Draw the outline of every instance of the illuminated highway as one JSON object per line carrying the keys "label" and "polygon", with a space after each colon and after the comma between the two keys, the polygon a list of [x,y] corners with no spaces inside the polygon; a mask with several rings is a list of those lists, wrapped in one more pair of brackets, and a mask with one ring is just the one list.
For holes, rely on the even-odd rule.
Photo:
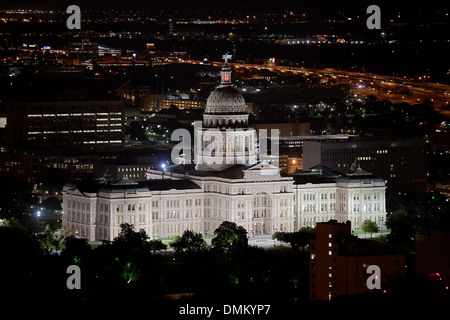
{"label": "illuminated highway", "polygon": [[[426,98],[430,101],[440,113],[450,118],[450,85],[439,84],[435,83],[429,83],[425,76],[420,77],[421,82],[412,81],[408,79],[400,77],[385,76],[369,73],[365,73],[341,71],[329,68],[323,69],[310,69],[298,67],[233,63],[228,64],[233,66],[238,70],[242,68],[262,70],[264,69],[281,73],[306,74],[311,74],[323,77],[325,82],[331,79],[338,83],[345,83],[351,85],[353,89],[353,93],[360,97],[364,97],[368,95],[374,95],[380,100],[389,100],[393,103],[398,103],[405,102],[411,104],[415,104],[422,103]],[[198,64],[203,64],[203,61],[192,60],[188,60],[187,63]],[[222,66],[223,62],[211,62],[210,64],[217,67]]]}

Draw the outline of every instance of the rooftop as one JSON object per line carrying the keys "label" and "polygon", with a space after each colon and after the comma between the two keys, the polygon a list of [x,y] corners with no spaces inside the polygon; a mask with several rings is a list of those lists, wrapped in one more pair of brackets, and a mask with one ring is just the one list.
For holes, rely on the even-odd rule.
{"label": "rooftop", "polygon": [[206,177],[215,177],[233,179],[241,179],[245,176],[243,171],[251,167],[250,165],[237,164],[227,167],[222,170],[218,171],[214,170],[197,170],[194,165],[184,165],[181,164],[177,165],[172,165],[165,168],[165,171],[193,176]]}
{"label": "rooftop", "polygon": [[25,101],[29,102],[40,101],[83,101],[106,100],[119,100],[116,90],[124,84],[124,81],[119,79],[97,79],[85,77],[79,78],[45,78],[45,81],[38,77],[32,77],[25,79],[13,89],[11,93],[12,97],[11,101]]}
{"label": "rooftop", "polygon": [[335,180],[344,174],[333,170],[328,167],[321,165],[317,165],[309,169],[299,172],[292,175],[294,179],[294,184],[305,184],[310,183],[314,184],[329,183],[333,183],[337,181]]}

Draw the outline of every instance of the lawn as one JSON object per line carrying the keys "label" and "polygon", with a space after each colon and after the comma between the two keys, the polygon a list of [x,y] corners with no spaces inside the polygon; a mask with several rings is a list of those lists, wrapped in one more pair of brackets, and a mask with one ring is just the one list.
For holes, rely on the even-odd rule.
{"label": "lawn", "polygon": [[[372,233],[375,234],[381,233],[385,234],[388,234],[392,231],[389,229],[381,229],[383,230],[376,232],[378,233]],[[362,231],[363,230],[359,230],[358,231],[354,231],[351,233],[355,235],[362,234],[370,234],[370,233]]]}

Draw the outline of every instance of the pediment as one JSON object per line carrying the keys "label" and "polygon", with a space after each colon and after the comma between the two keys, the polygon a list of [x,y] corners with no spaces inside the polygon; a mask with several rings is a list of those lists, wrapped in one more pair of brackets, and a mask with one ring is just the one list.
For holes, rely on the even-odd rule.
{"label": "pediment", "polygon": [[245,170],[244,171],[244,178],[264,178],[262,179],[279,178],[280,176],[280,168],[269,163],[262,162],[252,166]]}
{"label": "pediment", "polygon": [[269,163],[264,162],[260,162],[250,167],[243,171],[259,171],[263,170],[265,171],[270,170],[274,170],[278,171],[280,170],[279,167],[273,165]]}
{"label": "pediment", "polygon": [[84,195],[80,190],[76,189],[75,189],[71,192],[71,195],[85,196]]}

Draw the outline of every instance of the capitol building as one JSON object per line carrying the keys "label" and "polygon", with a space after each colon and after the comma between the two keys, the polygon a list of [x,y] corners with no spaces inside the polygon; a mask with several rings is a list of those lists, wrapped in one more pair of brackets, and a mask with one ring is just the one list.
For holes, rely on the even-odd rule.
{"label": "capitol building", "polygon": [[351,173],[341,174],[319,165],[301,173],[282,177],[279,167],[268,161],[261,161],[258,155],[256,130],[250,127],[244,98],[231,84],[231,70],[226,62],[229,56],[225,56],[225,62],[221,72],[221,81],[217,89],[212,92],[207,101],[202,126],[196,128],[194,147],[194,164],[174,164],[162,170],[147,170],[147,181],[133,181],[127,178],[113,182],[107,173],[102,178],[78,180],[66,184],[63,189],[63,228],[75,236],[85,238],[91,241],[112,240],[119,234],[121,223],[133,224],[137,230],[142,228],[151,238],[167,238],[182,234],[186,229],[206,235],[213,235],[216,228],[224,221],[230,221],[242,226],[248,231],[249,237],[281,231],[291,232],[304,226],[313,226],[317,223],[335,219],[339,222],[351,221],[352,229],[359,230],[366,219],[372,220],[380,227],[384,227],[386,213],[385,202],[385,184],[383,180],[357,167]]}

